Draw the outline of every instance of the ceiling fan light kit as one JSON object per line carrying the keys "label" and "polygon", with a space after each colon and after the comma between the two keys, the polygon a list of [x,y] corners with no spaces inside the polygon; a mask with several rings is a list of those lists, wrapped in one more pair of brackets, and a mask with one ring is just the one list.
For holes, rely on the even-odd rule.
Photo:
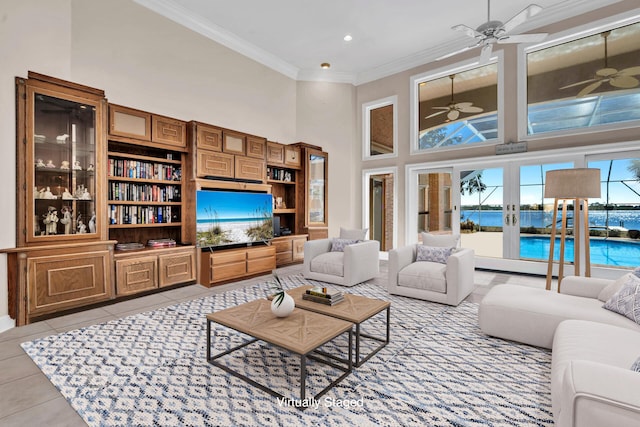
{"label": "ceiling fan light kit", "polygon": [[506,23],[496,20],[491,20],[490,15],[490,0],[487,0],[487,21],[474,29],[463,24],[456,25],[451,28],[454,30],[459,31],[477,41],[473,44],[435,59],[440,60],[447,58],[474,48],[482,46],[480,58],[480,63],[485,65],[490,59],[494,44],[513,43],[529,43],[541,41],[547,37],[548,33],[524,34],[519,34],[515,35],[511,34],[514,29],[541,11],[541,7],[535,4],[531,4],[510,19]]}

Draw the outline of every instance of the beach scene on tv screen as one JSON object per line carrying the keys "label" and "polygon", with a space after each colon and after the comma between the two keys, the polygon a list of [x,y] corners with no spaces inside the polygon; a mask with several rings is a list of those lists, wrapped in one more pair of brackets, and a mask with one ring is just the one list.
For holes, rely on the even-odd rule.
{"label": "beach scene on tv screen", "polygon": [[203,247],[248,243],[265,241],[273,238],[273,224],[272,195],[263,193],[210,191],[197,191],[196,213],[197,225],[196,233],[198,246]]}

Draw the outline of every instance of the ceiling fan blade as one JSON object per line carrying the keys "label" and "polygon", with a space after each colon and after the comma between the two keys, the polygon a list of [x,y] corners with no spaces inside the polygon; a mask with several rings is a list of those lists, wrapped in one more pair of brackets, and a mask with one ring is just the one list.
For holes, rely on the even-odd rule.
{"label": "ceiling fan blade", "polygon": [[469,107],[474,103],[471,102],[462,102],[454,104],[454,108],[457,109],[461,110],[461,109]]}
{"label": "ceiling fan blade", "polygon": [[615,74],[618,73],[618,70],[614,68],[604,68],[597,70],[595,74],[598,76],[603,77],[607,77]]}
{"label": "ceiling fan blade", "polygon": [[447,114],[447,118],[452,121],[458,119],[460,112],[456,110],[452,110]]}
{"label": "ceiling fan blade", "polygon": [[635,66],[633,67],[625,68],[618,73],[621,75],[629,76],[632,75],[639,75],[640,73],[640,66]]}
{"label": "ceiling fan blade", "polygon": [[443,114],[449,111],[449,109],[446,110],[437,112],[432,114],[425,117],[425,119],[428,119],[437,116],[441,114]]}
{"label": "ceiling fan blade", "polygon": [[508,35],[502,36],[498,38],[497,43],[529,43],[538,42],[543,40],[549,35],[546,33],[534,33],[530,34]]}
{"label": "ceiling fan blade", "polygon": [[451,29],[462,32],[468,36],[472,38],[483,38],[484,36],[483,34],[472,28],[462,24],[461,24],[451,27]]}
{"label": "ceiling fan blade", "polygon": [[601,80],[599,79],[594,78],[590,79],[578,82],[564,86],[560,88],[561,90],[564,89],[573,87],[589,83],[595,82]]}
{"label": "ceiling fan blade", "polygon": [[491,57],[492,49],[492,45],[493,44],[489,43],[483,46],[481,51],[480,60],[480,64],[484,64],[488,63]]}
{"label": "ceiling fan blade", "polygon": [[599,87],[603,82],[603,80],[599,80],[582,89],[576,96],[579,97],[585,96],[587,95]]}
{"label": "ceiling fan blade", "polygon": [[504,24],[502,25],[501,34],[508,33],[516,27],[520,25],[526,21],[530,18],[538,13],[542,10],[542,7],[535,4],[531,4],[510,19]]}
{"label": "ceiling fan blade", "polygon": [[640,83],[640,81],[634,77],[630,76],[619,76],[610,79],[610,84],[615,87],[627,89],[637,87]]}
{"label": "ceiling fan blade", "polygon": [[443,110],[450,110],[450,107],[432,107],[432,109]]}
{"label": "ceiling fan blade", "polygon": [[458,110],[464,113],[479,113],[483,112],[483,109],[479,107],[474,106],[471,106],[467,107],[461,108]]}

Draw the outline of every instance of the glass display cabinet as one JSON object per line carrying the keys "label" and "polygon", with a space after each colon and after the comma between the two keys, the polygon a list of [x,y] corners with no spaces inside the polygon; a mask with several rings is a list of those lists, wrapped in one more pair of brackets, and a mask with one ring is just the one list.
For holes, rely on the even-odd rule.
{"label": "glass display cabinet", "polygon": [[304,215],[298,215],[298,226],[296,230],[298,234],[309,234],[309,240],[319,239],[328,237],[328,153],[322,151],[320,147],[304,143],[297,143],[293,145],[300,149],[304,160],[304,166],[300,173],[301,179],[304,183],[304,186],[300,185],[303,192],[299,198],[298,211]]}
{"label": "glass display cabinet", "polygon": [[104,97],[92,96],[63,87],[50,88],[48,84],[32,84],[25,85],[25,153],[25,210],[27,214],[24,236],[27,244],[78,240],[99,239],[103,237],[100,211],[103,198],[99,193],[102,189],[97,178],[105,175],[98,170],[102,167],[100,147],[104,147],[103,135]]}

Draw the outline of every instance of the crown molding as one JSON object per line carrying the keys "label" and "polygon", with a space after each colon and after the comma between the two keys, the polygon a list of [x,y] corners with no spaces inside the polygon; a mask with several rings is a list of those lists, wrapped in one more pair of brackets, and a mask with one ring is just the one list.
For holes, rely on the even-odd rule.
{"label": "crown molding", "polygon": [[170,0],[134,0],[134,2],[167,18],[218,43],[247,57],[284,75],[295,80],[299,72],[298,68],[292,65],[267,51],[252,44],[232,33],[200,17]]}
{"label": "crown molding", "polygon": [[[182,7],[171,0],[134,0],[134,2],[163,16],[284,75],[295,80],[306,81],[319,81],[339,83],[349,83],[356,86],[373,81],[429,63],[449,52],[467,47],[472,41],[467,37],[460,37],[433,48],[426,49],[415,54],[400,58],[359,73],[339,72],[328,70],[301,69],[258,47]],[[578,0],[570,2],[563,2],[545,9],[518,27],[518,33],[526,32],[620,2],[621,0]]]}

